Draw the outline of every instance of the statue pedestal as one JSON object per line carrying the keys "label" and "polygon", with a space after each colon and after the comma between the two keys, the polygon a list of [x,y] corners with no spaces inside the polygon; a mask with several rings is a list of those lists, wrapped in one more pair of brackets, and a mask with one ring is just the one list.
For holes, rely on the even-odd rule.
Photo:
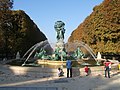
{"label": "statue pedestal", "polygon": [[55,48],[58,48],[58,46],[61,50],[64,49],[65,45],[63,41],[60,41],[56,43]]}

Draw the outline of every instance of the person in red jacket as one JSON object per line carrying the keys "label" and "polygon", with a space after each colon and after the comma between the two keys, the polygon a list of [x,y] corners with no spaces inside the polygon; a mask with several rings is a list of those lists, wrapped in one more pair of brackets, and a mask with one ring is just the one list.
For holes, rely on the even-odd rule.
{"label": "person in red jacket", "polygon": [[110,67],[108,67],[112,64],[111,63],[108,59],[104,62],[105,70],[105,77],[111,78],[110,77]]}
{"label": "person in red jacket", "polygon": [[86,75],[87,77],[89,74],[89,69],[87,64],[84,68]]}

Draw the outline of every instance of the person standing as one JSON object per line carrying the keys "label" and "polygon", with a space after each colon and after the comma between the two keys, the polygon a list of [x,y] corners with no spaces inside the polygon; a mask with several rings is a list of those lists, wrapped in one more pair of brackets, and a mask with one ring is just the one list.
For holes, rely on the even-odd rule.
{"label": "person standing", "polygon": [[108,59],[104,62],[105,70],[105,77],[111,78],[110,77],[110,67],[108,67],[112,64],[111,63]]}
{"label": "person standing", "polygon": [[72,61],[71,60],[67,60],[66,62],[67,72],[67,78],[72,77]]}

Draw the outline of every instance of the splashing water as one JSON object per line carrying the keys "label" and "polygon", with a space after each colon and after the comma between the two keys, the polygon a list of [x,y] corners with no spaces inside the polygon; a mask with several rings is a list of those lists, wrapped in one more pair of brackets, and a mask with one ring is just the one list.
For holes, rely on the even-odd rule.
{"label": "splashing water", "polygon": [[[24,63],[21,65],[24,66],[28,60],[35,51],[36,49],[38,49],[38,48],[43,48],[44,49],[48,47],[51,45],[48,43],[48,40],[43,41],[36,44],[31,47],[28,51],[25,53],[24,56],[22,57],[24,60],[25,56],[27,56],[26,60],[24,61]],[[28,55],[28,56],[27,55]]]}
{"label": "splashing water", "polygon": [[76,41],[76,42],[73,43],[69,42],[68,45],[69,48],[67,49],[74,48],[72,47],[77,48],[79,46],[84,47],[90,54],[96,62],[96,65],[99,65],[98,61],[94,52],[93,51],[88,45],[81,41],[81,42]]}

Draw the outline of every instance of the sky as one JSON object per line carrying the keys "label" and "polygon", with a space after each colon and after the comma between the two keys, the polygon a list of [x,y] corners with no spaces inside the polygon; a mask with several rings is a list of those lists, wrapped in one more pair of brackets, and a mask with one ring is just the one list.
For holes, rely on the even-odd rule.
{"label": "sky", "polygon": [[66,43],[71,34],[85,19],[88,16],[93,12],[93,6],[94,8],[97,4],[98,5],[104,1],[102,0],[14,0],[13,9],[14,10],[21,10],[25,11],[25,12],[34,22],[38,27],[45,35],[50,43],[55,43],[57,41],[56,38],[56,32],[54,28],[55,22],[58,21],[63,21],[65,24],[65,28],[66,30],[64,36],[65,34],[64,42]]}

